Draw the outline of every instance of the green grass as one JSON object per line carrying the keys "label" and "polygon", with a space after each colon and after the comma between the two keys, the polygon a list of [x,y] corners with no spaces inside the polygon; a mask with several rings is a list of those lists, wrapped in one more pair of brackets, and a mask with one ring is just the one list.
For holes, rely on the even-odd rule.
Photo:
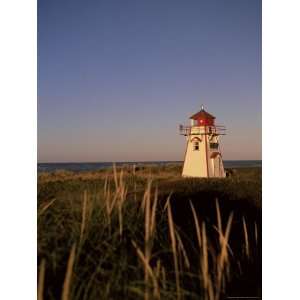
{"label": "green grass", "polygon": [[177,165],[139,167],[135,171],[130,166],[115,171],[108,169],[92,172],[80,172],[76,173],[61,171],[51,174],[40,174],[38,180],[38,267],[41,272],[39,279],[43,286],[39,288],[43,299],[202,299],[220,299],[225,296],[259,296],[261,288],[261,242],[260,238],[261,224],[261,169],[237,169],[230,178],[220,179],[185,179],[180,176],[181,165]]}

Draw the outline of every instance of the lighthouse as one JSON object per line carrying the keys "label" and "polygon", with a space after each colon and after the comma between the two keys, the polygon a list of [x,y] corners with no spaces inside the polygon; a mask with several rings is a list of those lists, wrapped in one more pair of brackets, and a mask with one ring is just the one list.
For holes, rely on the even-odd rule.
{"label": "lighthouse", "polygon": [[203,104],[201,110],[190,117],[191,126],[186,126],[180,125],[180,134],[186,136],[187,141],[182,176],[185,177],[216,178],[221,178],[226,176],[223,165],[222,156],[220,148],[220,136],[225,134],[226,127],[215,125],[215,117],[204,110]]}

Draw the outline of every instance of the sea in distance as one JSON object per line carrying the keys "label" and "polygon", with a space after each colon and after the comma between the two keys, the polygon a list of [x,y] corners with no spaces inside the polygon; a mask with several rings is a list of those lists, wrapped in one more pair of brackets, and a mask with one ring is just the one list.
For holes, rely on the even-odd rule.
{"label": "sea in distance", "polygon": [[[54,172],[59,170],[63,170],[76,172],[83,171],[94,171],[108,167],[112,167],[113,162],[78,162],[74,163],[71,162],[67,163],[37,163],[37,169],[38,173],[43,172]],[[241,168],[262,167],[262,160],[224,160],[224,168]],[[115,162],[116,166],[129,165],[160,165],[173,164],[177,164],[184,163],[181,161],[147,161],[145,162]]]}

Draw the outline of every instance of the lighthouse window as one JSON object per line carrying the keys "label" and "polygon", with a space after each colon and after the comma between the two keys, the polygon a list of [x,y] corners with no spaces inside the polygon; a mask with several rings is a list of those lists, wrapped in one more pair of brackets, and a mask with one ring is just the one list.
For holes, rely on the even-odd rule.
{"label": "lighthouse window", "polygon": [[218,143],[210,143],[210,148],[213,149],[218,149]]}
{"label": "lighthouse window", "polygon": [[198,151],[199,149],[199,142],[194,142],[194,148],[193,149],[194,151]]}

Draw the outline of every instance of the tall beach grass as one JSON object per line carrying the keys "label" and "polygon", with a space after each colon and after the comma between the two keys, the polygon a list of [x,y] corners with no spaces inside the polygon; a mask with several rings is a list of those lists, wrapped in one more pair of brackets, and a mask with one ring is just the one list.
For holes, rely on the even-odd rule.
{"label": "tall beach grass", "polygon": [[[96,178],[78,179],[79,175],[71,179],[56,181],[43,179],[39,187],[38,212],[38,258],[39,264],[38,299],[61,299],[65,300],[94,299],[201,299],[216,300],[239,293],[239,278],[250,281],[254,275],[249,274],[249,267],[258,268],[260,257],[260,209],[257,189],[253,191],[253,202],[250,191],[237,188],[237,184],[259,186],[258,180],[246,174],[243,181],[243,174],[238,177],[214,181],[181,179],[175,168],[158,172],[148,169],[139,176],[136,168],[127,169],[114,167],[111,171],[107,170]],[[260,295],[260,283],[258,279],[254,294]]]}

